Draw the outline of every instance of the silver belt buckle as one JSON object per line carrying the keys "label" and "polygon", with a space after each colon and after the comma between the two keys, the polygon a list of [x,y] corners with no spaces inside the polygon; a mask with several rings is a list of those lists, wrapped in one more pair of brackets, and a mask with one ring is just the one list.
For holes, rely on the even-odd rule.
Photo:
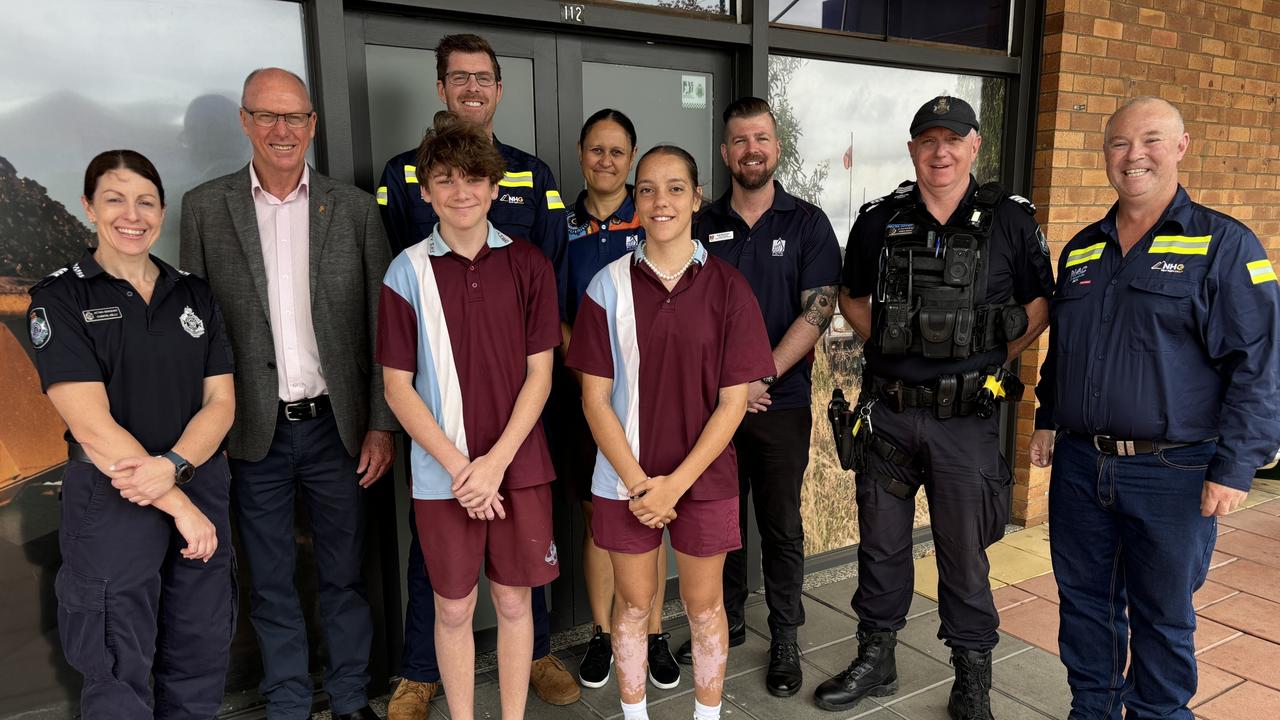
{"label": "silver belt buckle", "polygon": [[1102,453],[1107,454],[1100,444],[1099,440],[1107,440],[1114,444],[1114,454],[1117,456],[1134,456],[1137,454],[1133,441],[1121,440],[1114,439],[1109,436],[1100,436],[1096,435],[1092,438],[1095,449]]}
{"label": "silver belt buckle", "polygon": [[315,401],[307,402],[300,401],[293,403],[286,403],[285,410],[286,419],[292,422],[302,421],[311,418],[303,417],[294,417],[293,413],[295,409],[301,409],[304,407],[310,410],[312,419],[315,417]]}

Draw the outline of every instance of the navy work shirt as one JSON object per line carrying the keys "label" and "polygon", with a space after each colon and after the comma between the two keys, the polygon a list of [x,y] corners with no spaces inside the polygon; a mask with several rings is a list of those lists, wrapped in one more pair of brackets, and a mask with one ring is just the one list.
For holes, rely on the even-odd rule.
{"label": "navy work shirt", "polygon": [[[997,204],[987,246],[987,273],[986,304],[1003,304],[1011,300],[1025,306],[1039,297],[1049,298],[1053,291],[1053,275],[1047,247],[1034,216],[1034,206],[1018,196],[1007,196]],[[896,192],[864,205],[851,229],[845,253],[842,283],[853,298],[873,296],[876,292],[888,224],[911,227],[910,232],[919,233],[942,228],[927,209],[915,183],[903,183]],[[866,369],[869,373],[882,378],[916,384],[926,384],[945,374],[955,374],[1006,363],[1007,349],[1004,345],[963,359],[936,359],[917,356],[888,356],[880,354],[874,328],[871,337],[865,344]],[[957,226],[971,211],[978,184],[972,177],[966,194],[948,222]]]}
{"label": "navy work shirt", "polygon": [[588,211],[586,205],[587,193],[584,189],[567,212],[568,238],[565,319],[571,326],[574,322],[583,297],[592,278],[610,262],[634,250],[645,238],[645,232],[638,219],[632,197],[633,187],[627,185],[627,194],[621,205],[606,219],[595,218]]}
{"label": "navy work shirt", "polygon": [[[731,206],[731,189],[695,217],[693,236],[702,242],[709,252],[736,267],[746,278],[760,306],[771,347],[776,347],[791,326],[802,315],[801,292],[838,284],[840,263],[839,248],[831,223],[821,209],[786,192],[780,183],[775,180],[773,205],[750,227]],[[812,355],[812,351],[776,380],[768,390],[771,400],[770,410],[810,407]]]}
{"label": "navy work shirt", "polygon": [[1103,219],[1085,228],[1068,243],[1060,257],[1057,288],[1051,307],[1051,343],[1036,392],[1041,405],[1036,414],[1035,428],[1105,435],[1119,439],[1188,442],[1219,438],[1218,449],[1208,468],[1209,481],[1248,491],[1257,468],[1269,461],[1280,443],[1280,296],[1274,271],[1256,235],[1233,218],[1192,202],[1181,185],[1160,220],[1123,256],[1116,232],[1114,205]]}
{"label": "navy work shirt", "polygon": [[[566,236],[565,206],[558,192],[555,178],[547,165],[535,156],[499,141],[494,137],[495,146],[507,165],[504,176],[499,182],[499,196],[493,202],[487,215],[490,222],[507,236],[533,242],[551,262],[558,278],[564,275]],[[386,165],[376,196],[394,256],[431,235],[439,218],[431,206],[421,196],[416,175],[416,147],[392,158]],[[559,303],[563,317],[564,289],[561,283]]]}
{"label": "navy work shirt", "polygon": [[[148,305],[130,283],[106,273],[88,250],[78,261],[47,276],[30,290],[31,304],[27,314],[30,336],[43,391],[59,382],[101,382],[105,386],[112,418],[154,456],[169,451],[203,405],[203,378],[234,372],[234,360],[218,306],[208,283],[152,256],[151,260],[161,269]],[[74,441],[68,429],[67,440]]]}

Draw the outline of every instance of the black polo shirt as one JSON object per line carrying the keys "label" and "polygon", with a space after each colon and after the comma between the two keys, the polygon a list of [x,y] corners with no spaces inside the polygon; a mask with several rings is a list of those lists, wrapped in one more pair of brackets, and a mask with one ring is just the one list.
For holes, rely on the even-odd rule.
{"label": "black polo shirt", "polygon": [[[986,304],[1002,304],[1011,300],[1024,306],[1039,297],[1050,298],[1054,290],[1052,268],[1047,247],[1034,216],[1034,206],[1018,196],[1007,196],[997,204],[988,243]],[[927,210],[915,183],[904,183],[894,193],[863,205],[851,230],[845,252],[842,284],[853,298],[875,295],[880,274],[880,263],[889,224],[918,233],[943,228]],[[960,373],[993,365],[1002,365],[1007,359],[1007,349],[1003,346],[963,359],[933,359],[916,356],[885,356],[880,353],[873,328],[872,337],[865,345],[866,368],[869,373],[882,378],[916,384],[925,384],[944,374]],[[971,177],[966,195],[947,223],[958,226],[971,210],[978,183]]]}
{"label": "black polo shirt", "polygon": [[233,372],[233,357],[220,312],[209,285],[204,280],[181,271],[152,256],[161,271],[148,306],[130,284],[103,271],[89,249],[78,261],[51,274],[32,287],[28,326],[43,391],[60,382],[103,382],[113,419],[137,439],[151,455],[170,450],[203,403],[203,378]]}
{"label": "black polo shirt", "polygon": [[[840,251],[831,223],[821,208],[786,193],[780,183],[774,181],[774,202],[751,228],[731,206],[731,189],[703,210],[695,220],[693,235],[714,255],[736,267],[746,278],[760,306],[771,346],[776,347],[791,326],[802,313],[801,292],[815,288],[838,285],[840,270]],[[770,387],[771,409],[790,409],[810,406],[812,355],[812,350]]]}

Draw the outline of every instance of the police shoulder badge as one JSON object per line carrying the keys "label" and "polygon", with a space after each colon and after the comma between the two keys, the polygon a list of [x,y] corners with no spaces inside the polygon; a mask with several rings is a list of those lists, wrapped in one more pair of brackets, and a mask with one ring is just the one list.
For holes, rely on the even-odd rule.
{"label": "police shoulder badge", "polygon": [[45,308],[40,307],[31,309],[28,316],[29,322],[29,333],[32,345],[37,350],[42,349],[51,339],[52,332]]}
{"label": "police shoulder badge", "polygon": [[204,334],[205,328],[202,319],[187,305],[179,319],[182,327],[186,332],[194,338],[199,338]]}

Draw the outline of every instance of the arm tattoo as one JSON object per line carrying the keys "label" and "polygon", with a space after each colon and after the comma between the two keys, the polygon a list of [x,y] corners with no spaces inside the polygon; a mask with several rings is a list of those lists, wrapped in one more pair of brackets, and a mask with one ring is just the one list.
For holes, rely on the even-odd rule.
{"label": "arm tattoo", "polygon": [[836,285],[820,287],[802,291],[801,296],[802,316],[806,322],[816,327],[820,333],[824,332],[831,322],[835,309]]}

